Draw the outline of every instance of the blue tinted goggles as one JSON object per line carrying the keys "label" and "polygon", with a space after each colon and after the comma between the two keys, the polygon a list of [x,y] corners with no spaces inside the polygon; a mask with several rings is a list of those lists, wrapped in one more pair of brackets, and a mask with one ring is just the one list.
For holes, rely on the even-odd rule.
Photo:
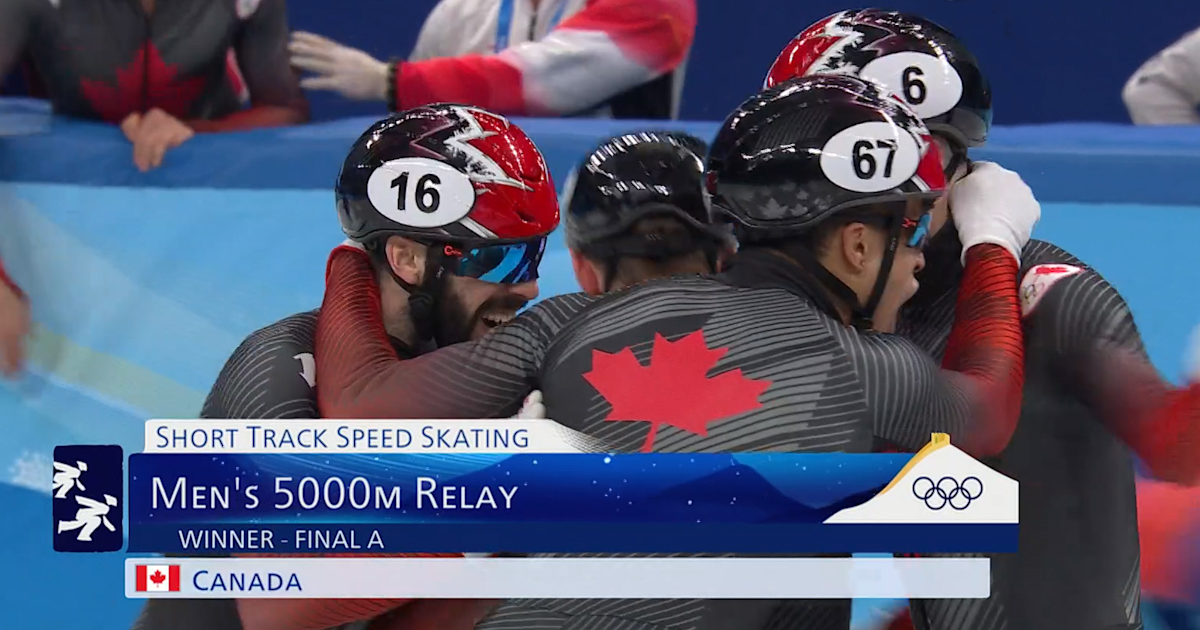
{"label": "blue tinted goggles", "polygon": [[498,284],[518,284],[538,279],[538,268],[546,246],[546,237],[542,237],[525,241],[504,244],[486,245],[472,248],[446,244],[444,248],[446,269],[452,274]]}
{"label": "blue tinted goggles", "polygon": [[901,234],[908,246],[917,249],[923,249],[928,242],[931,219],[931,213],[927,210],[917,219],[908,218],[908,217],[903,218],[901,226],[902,230]]}

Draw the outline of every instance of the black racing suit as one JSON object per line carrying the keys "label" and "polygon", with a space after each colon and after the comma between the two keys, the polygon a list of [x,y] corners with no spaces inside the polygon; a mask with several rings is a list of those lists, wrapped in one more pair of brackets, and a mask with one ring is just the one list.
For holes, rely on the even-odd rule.
{"label": "black racing suit", "polygon": [[[159,108],[200,132],[300,123],[307,119],[308,108],[287,52],[288,29],[285,0],[156,0],[153,13],[148,15],[139,0],[0,0],[0,79],[24,60],[30,61],[57,114],[120,123],[128,114]],[[244,111],[227,69],[227,51],[234,49],[253,107]]]}
{"label": "black racing suit", "polygon": [[[1026,378],[1020,422],[1006,451],[987,463],[1020,482],[1020,552],[992,556],[993,597],[983,600],[929,600],[912,602],[913,625],[919,630],[1088,630],[1141,628],[1138,534],[1134,469],[1130,451],[1117,435],[1131,428],[1144,432],[1154,428],[1151,406],[1164,398],[1164,389],[1134,387],[1135,379],[1092,379],[1086,373],[1123,355],[1119,362],[1149,363],[1131,313],[1115,288],[1073,256],[1048,242],[1030,241],[1022,255]],[[962,267],[957,261],[960,245],[952,232],[926,252],[930,262],[918,295],[903,308],[899,332],[940,359],[951,330]],[[1029,283],[1037,274],[1054,275],[1071,272],[1052,284]],[[1142,447],[1152,466],[1162,461],[1162,454]],[[1126,434],[1132,444],[1148,444],[1134,434]],[[1140,427],[1132,427],[1139,414],[1146,420]],[[1112,375],[1121,375],[1124,366],[1114,365]],[[1159,419],[1178,423],[1181,417]]]}
{"label": "black racing suit", "polygon": [[[315,387],[316,382],[314,352],[318,311],[314,310],[290,316],[250,334],[233,353],[224,365],[203,405],[200,417],[209,419],[319,419]],[[242,630],[235,600],[200,600],[150,599],[134,626],[134,630]],[[412,358],[412,350],[391,338],[391,346],[399,358]]]}
{"label": "black racing suit", "polygon": [[[832,451],[871,452],[877,436],[915,450],[929,442],[931,432],[948,432],[982,452],[999,452],[1017,418],[1022,349],[1015,286],[1017,261],[995,245],[971,249],[960,310],[963,325],[956,333],[950,371],[941,371],[925,352],[899,336],[855,331],[836,318],[824,292],[793,263],[769,250],[745,250],[736,256],[732,269],[720,275],[651,282],[598,298],[573,293],[545,300],[481,340],[445,348],[410,361],[393,360],[381,335],[378,290],[365,255],[340,247],[331,260],[317,338],[320,401],[324,417],[486,418],[512,415],[530,389],[541,388],[550,418],[625,452]],[[849,628],[850,601],[608,600],[511,600],[483,622],[483,628],[547,628],[714,630]]]}

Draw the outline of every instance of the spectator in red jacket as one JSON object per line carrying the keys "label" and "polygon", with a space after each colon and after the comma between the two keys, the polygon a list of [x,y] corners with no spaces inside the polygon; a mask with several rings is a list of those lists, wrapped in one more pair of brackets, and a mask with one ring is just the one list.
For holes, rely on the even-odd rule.
{"label": "spectator in red jacket", "polygon": [[685,62],[694,37],[697,16],[695,0],[441,0],[426,20],[414,50],[406,61],[382,62],[361,51],[309,33],[295,33],[291,45],[293,65],[316,74],[300,83],[305,88],[335,91],[351,99],[386,101],[391,112],[435,102],[460,102],[509,116],[552,116],[589,115],[644,119],[667,119],[676,117]]}

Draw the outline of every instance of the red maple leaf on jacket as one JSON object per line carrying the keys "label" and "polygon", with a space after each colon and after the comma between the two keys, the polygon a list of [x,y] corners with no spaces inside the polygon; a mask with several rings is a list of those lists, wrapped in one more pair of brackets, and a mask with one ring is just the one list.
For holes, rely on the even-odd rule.
{"label": "red maple leaf on jacket", "polygon": [[80,80],[81,91],[96,113],[106,122],[119,123],[128,115],[135,112],[143,112],[156,107],[181,120],[187,120],[192,105],[205,89],[205,77],[179,78],[176,65],[166,63],[153,43],[146,43],[129,63],[116,69],[116,85],[111,85],[105,81],[84,78]]}
{"label": "red maple leaf on jacket", "polygon": [[614,354],[593,350],[593,369],[582,376],[613,406],[605,421],[638,421],[650,423],[647,439],[642,448],[643,452],[651,452],[657,431],[663,423],[702,436],[708,436],[708,425],[761,407],[758,397],[771,385],[770,381],[746,378],[738,368],[711,377],[707,374],[727,352],[728,348],[709,349],[702,331],[696,331],[672,343],[656,333],[648,366],[643,366],[628,347]]}

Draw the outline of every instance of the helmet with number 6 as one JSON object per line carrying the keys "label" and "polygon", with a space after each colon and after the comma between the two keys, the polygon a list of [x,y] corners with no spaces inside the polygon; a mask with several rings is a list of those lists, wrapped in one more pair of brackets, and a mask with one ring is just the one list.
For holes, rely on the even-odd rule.
{"label": "helmet with number 6", "polygon": [[877,9],[863,9],[839,12],[815,23],[796,36],[781,52],[772,66],[765,81],[765,88],[795,77],[819,74],[847,74],[879,83],[905,101],[926,123],[931,130],[949,136],[956,151],[985,144],[992,122],[992,98],[989,84],[974,55],[950,32],[929,20],[908,14]]}
{"label": "helmet with number 6", "polygon": [[543,156],[522,130],[499,115],[466,105],[436,104],[405,111],[375,123],[355,143],[344,162],[336,184],[337,208],[343,231],[350,239],[366,243],[384,236],[399,235],[421,242],[468,244],[481,241],[517,241],[544,237],[556,228],[560,219],[557,197]]}

